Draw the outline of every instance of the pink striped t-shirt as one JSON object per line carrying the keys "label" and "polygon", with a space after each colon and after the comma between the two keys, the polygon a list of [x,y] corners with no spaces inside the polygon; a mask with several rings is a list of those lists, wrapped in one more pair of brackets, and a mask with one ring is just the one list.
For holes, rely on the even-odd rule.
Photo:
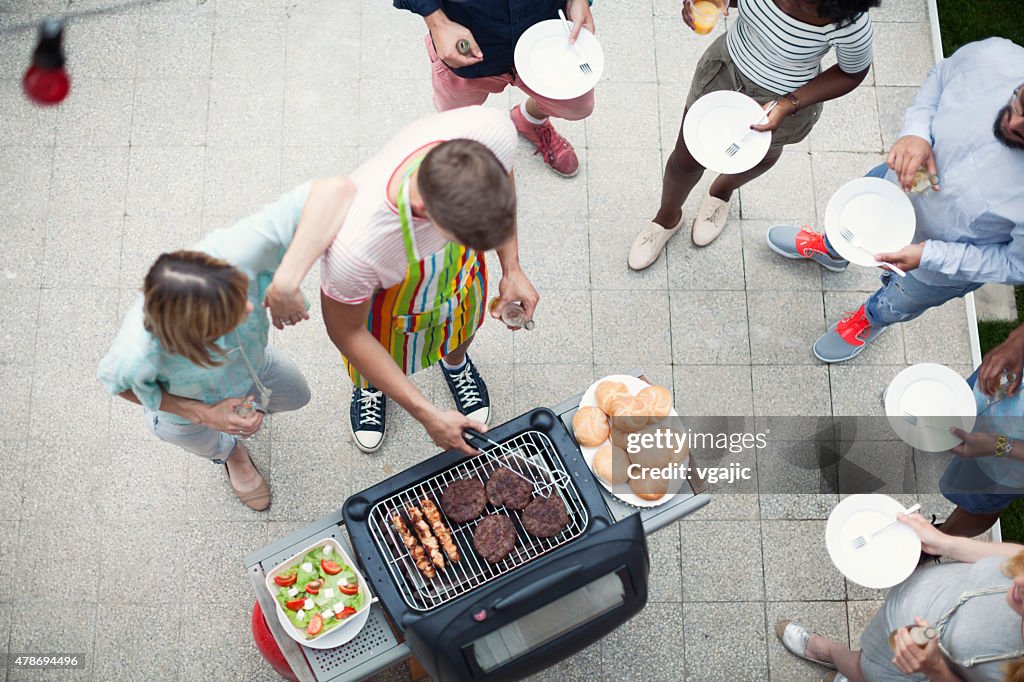
{"label": "pink striped t-shirt", "polygon": [[[354,171],[349,177],[357,187],[357,193],[343,225],[321,260],[321,288],[328,297],[345,304],[356,304],[366,301],[378,290],[390,288],[404,280],[408,263],[401,234],[401,224],[397,209],[387,196],[387,186],[394,173],[411,154],[428,144],[455,139],[470,139],[486,145],[510,172],[517,143],[517,133],[506,112],[481,106],[472,106],[447,111],[418,120],[402,130],[389,141],[384,148]],[[414,217],[412,227],[418,256],[422,259],[444,248],[447,242],[428,220]]]}

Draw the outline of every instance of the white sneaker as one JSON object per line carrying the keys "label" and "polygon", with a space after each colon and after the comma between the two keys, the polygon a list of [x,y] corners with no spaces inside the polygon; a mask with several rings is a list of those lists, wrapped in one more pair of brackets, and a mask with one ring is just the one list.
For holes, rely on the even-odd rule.
{"label": "white sneaker", "polygon": [[723,201],[707,193],[700,206],[693,224],[691,234],[693,243],[698,246],[706,246],[715,240],[721,233],[727,223],[729,208],[729,202]]}
{"label": "white sneaker", "polygon": [[630,249],[627,261],[628,267],[635,271],[642,271],[657,261],[666,244],[679,229],[682,222],[682,216],[679,222],[675,227],[668,229],[652,221],[646,225],[635,238]]}

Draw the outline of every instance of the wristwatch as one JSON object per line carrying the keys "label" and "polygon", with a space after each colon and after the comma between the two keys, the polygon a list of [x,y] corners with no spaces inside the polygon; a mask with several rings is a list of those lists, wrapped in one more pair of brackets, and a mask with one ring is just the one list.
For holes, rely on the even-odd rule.
{"label": "wristwatch", "polygon": [[800,110],[800,100],[795,94],[791,93],[783,94],[781,98],[788,100],[792,104],[794,108],[794,112]]}
{"label": "wristwatch", "polygon": [[996,444],[995,455],[997,457],[1004,457],[1009,455],[1012,453],[1013,445],[1013,440],[1006,435],[998,435]]}

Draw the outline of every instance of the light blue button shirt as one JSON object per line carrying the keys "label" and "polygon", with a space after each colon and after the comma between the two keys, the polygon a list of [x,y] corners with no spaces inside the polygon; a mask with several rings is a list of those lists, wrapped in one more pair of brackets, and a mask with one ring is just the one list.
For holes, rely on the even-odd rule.
{"label": "light blue button shirt", "polygon": [[[1024,48],[999,37],[966,45],[933,68],[906,113],[902,135],[916,135],[931,142],[940,176],[941,191],[910,195],[918,221],[915,242],[926,241],[920,268],[913,274],[927,284],[952,286],[966,282],[1024,283],[1024,150],[1010,149],[996,139],[992,130],[998,112],[1009,103],[1013,89],[1024,82]],[[895,183],[896,175],[890,170],[886,177]]]}
{"label": "light blue button shirt", "polygon": [[[305,183],[284,195],[261,211],[227,228],[216,230],[192,248],[227,261],[249,277],[248,299],[255,309],[242,324],[216,342],[227,352],[224,364],[216,367],[201,367],[180,356],[167,352],[156,338],[143,327],[143,297],[138,298],[128,313],[110,350],[100,363],[98,377],[110,393],[118,394],[130,388],[146,408],[157,411],[162,399],[162,392],[211,404],[230,397],[244,397],[254,382],[246,360],[258,372],[263,367],[269,332],[269,316],[263,305],[266,290],[293,237],[312,183]],[[182,417],[161,412],[161,418],[178,423],[188,423]]]}

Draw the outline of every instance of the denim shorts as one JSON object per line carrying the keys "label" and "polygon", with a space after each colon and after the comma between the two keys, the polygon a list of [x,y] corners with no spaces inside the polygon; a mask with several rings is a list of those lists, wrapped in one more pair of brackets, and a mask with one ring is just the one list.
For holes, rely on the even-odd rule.
{"label": "denim shorts", "polygon": [[940,489],[945,498],[969,512],[977,514],[999,514],[1015,500],[1024,498],[1024,491],[999,484],[991,479],[977,464],[974,460],[955,456],[948,466],[940,481]]}

